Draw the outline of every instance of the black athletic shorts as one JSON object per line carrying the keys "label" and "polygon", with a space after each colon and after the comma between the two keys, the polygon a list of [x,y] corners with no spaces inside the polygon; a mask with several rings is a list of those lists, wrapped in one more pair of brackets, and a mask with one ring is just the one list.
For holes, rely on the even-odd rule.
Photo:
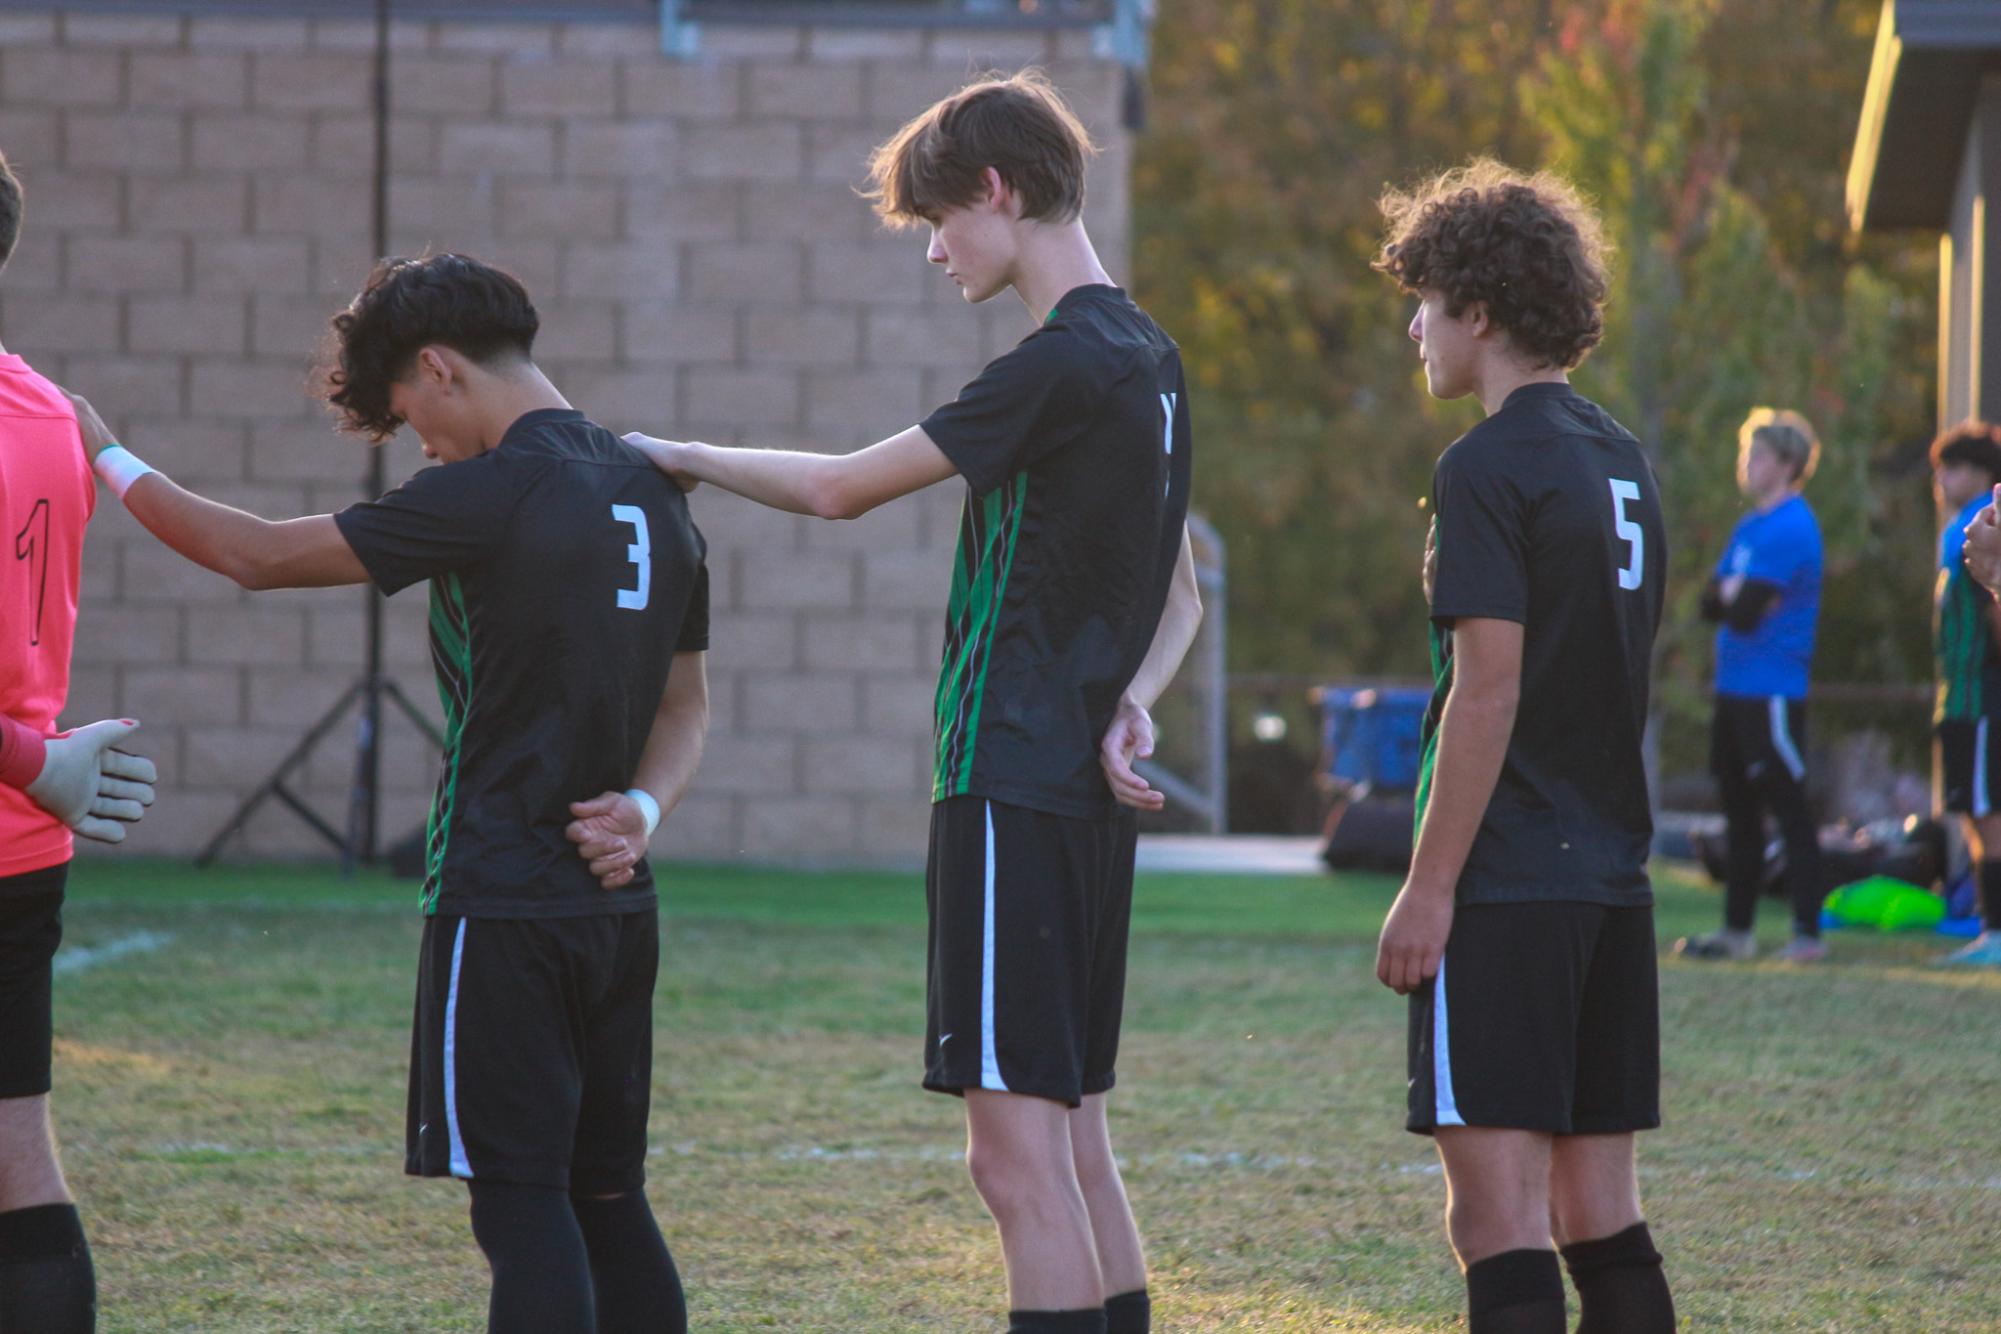
{"label": "black athletic shorts", "polygon": [[1459,906],[1437,976],[1410,997],[1408,1130],[1423,1134],[1451,1125],[1523,1129],[1561,1135],[1622,1133],[1656,1128],[1659,1115],[1659,1029],[1655,939],[1651,907],[1612,907],[1580,902],[1550,901]]}
{"label": "black athletic shorts", "polygon": [[643,1183],[651,1080],[652,1004],[659,950],[657,914],[652,911],[545,920],[432,916],[425,921],[415,1005],[406,1138],[406,1173],[497,1180],[609,1195],[635,1190]]}
{"label": "black athletic shorts", "polygon": [[1738,777],[1766,787],[1782,784],[1799,786],[1805,783],[1806,703],[1777,696],[1761,697],[1718,695],[1713,705],[1710,758],[1711,772],[1722,778]]}
{"label": "black athletic shorts", "polygon": [[1975,720],[1944,720],[1935,725],[1935,773],[1940,811],[1979,817],[1991,814],[1996,810],[1993,794],[1997,777],[2001,777],[2001,726],[1994,720],[1983,718]]}
{"label": "black athletic shorts", "polygon": [[31,1097],[49,1093],[52,1086],[52,960],[62,936],[61,912],[68,865],[64,864],[0,879],[0,1099]]}
{"label": "black athletic shorts", "polygon": [[1060,816],[971,796],[934,803],[927,880],[929,935],[925,1088],[942,1092],[986,1089],[1041,1096],[1076,1108],[1084,1096],[1112,1088],[1121,1027],[1137,826],[1127,810],[1096,820]]}

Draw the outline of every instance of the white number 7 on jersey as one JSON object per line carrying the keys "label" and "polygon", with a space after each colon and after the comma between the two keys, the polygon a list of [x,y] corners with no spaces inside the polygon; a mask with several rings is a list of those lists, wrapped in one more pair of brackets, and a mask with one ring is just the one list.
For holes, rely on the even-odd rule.
{"label": "white number 7 on jersey", "polygon": [[1625,505],[1628,500],[1637,501],[1641,495],[1639,485],[1629,481],[1614,478],[1608,479],[1613,500],[1615,531],[1618,537],[1630,544],[1632,551],[1630,565],[1617,570],[1620,589],[1633,590],[1641,587],[1644,573],[1644,532],[1640,525],[1626,516]]}
{"label": "white number 7 on jersey", "polygon": [[620,609],[643,610],[648,604],[650,592],[650,540],[645,512],[637,506],[613,504],[611,508],[614,521],[631,525],[635,529],[636,542],[627,546],[628,559],[638,570],[637,589],[617,589],[617,605]]}

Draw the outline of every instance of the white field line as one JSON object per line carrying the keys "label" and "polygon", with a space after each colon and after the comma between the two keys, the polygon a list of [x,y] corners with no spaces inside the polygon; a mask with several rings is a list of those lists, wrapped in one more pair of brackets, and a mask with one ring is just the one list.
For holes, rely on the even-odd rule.
{"label": "white field line", "polygon": [[[888,1147],[796,1145],[762,1149],[727,1149],[686,1140],[649,1146],[648,1157],[721,1160],[739,1163],[861,1163],[958,1164],[965,1152],[959,1147]],[[1652,1167],[1641,1165],[1639,1175],[1663,1179],[1728,1181],[1750,1179],[1800,1183],[1820,1181],[1844,1186],[1875,1185],[1913,1192],[2001,1192],[2001,1175],[1950,1178],[1916,1174],[1881,1176],[1863,1172],[1828,1173],[1812,1168],[1722,1168]],[[1121,1168],[1195,1169],[1305,1175],[1318,1170],[1344,1171],[1338,1162],[1308,1155],[1185,1151],[1118,1155]],[[400,1148],[393,1145],[240,1146],[201,1141],[157,1143],[140,1147],[141,1154],[164,1157],[195,1156],[211,1159],[278,1159],[287,1160],[400,1158]],[[1381,1164],[1352,1175],[1435,1176],[1443,1172],[1436,1160]],[[65,1146],[69,1157],[91,1151],[86,1145]],[[130,1156],[131,1145],[112,1150]]]}
{"label": "white field line", "polygon": [[147,930],[140,930],[113,938],[98,946],[75,946],[59,951],[52,964],[52,971],[58,975],[73,974],[135,954],[144,953],[162,948],[172,940],[172,934]]}

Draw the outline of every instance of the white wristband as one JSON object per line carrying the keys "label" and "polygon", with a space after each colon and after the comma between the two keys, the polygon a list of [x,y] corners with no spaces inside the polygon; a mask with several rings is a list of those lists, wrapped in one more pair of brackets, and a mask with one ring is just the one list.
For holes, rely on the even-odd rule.
{"label": "white wristband", "polygon": [[649,839],[660,822],[661,812],[657,800],[649,793],[642,789],[632,788],[623,793],[640,807],[644,817],[646,834]]}
{"label": "white wristband", "polygon": [[99,451],[92,463],[93,469],[119,499],[123,499],[129,489],[140,477],[156,471],[121,445],[114,443]]}

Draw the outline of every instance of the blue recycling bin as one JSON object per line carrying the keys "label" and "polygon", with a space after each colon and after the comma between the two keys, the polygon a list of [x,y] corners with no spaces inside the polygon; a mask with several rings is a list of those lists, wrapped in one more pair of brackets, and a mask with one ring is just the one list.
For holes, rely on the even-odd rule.
{"label": "blue recycling bin", "polygon": [[1431,692],[1419,688],[1326,686],[1320,690],[1324,750],[1328,776],[1354,784],[1366,784],[1378,792],[1414,791],[1421,761],[1421,727]]}

